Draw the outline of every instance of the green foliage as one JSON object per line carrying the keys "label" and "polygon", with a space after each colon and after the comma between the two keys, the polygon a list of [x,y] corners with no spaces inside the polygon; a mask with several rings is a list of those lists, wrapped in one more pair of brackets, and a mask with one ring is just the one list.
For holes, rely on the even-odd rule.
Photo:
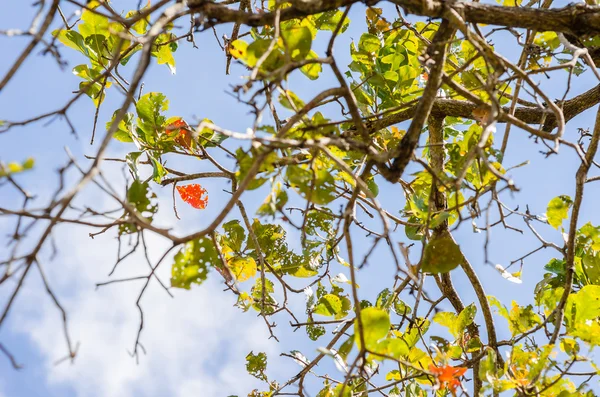
{"label": "green foliage", "polygon": [[500,315],[508,321],[509,328],[513,336],[526,332],[538,325],[542,324],[542,321],[540,317],[534,310],[532,305],[522,306],[518,305],[514,300],[512,303],[512,307],[510,311],[495,298],[489,295],[488,299],[491,305],[495,307]]}
{"label": "green foliage", "polygon": [[335,199],[335,179],[325,167],[323,163],[315,161],[312,168],[294,165],[287,167],[286,178],[290,185],[299,191],[303,197],[317,204],[327,204]]}
{"label": "green foliage", "polygon": [[[315,374],[323,384],[317,397],[356,397],[378,392],[391,396],[458,395],[469,388],[477,376],[482,383],[481,395],[592,396],[585,386],[571,380],[572,366],[583,366],[593,375],[599,372],[591,352],[600,345],[600,227],[590,223],[565,231],[565,219],[577,219],[572,199],[564,194],[550,200],[545,217],[510,207],[502,201],[506,190],[519,191],[512,181],[512,156],[505,156],[509,136],[496,133],[496,123],[507,123],[531,133],[535,144],[570,143],[568,134],[551,140],[558,119],[549,100],[532,81],[544,73],[565,72],[573,79],[592,63],[582,51],[573,59],[573,46],[587,49],[591,56],[600,46],[600,36],[592,33],[573,39],[567,31],[524,30],[521,25],[499,18],[503,34],[516,36],[524,54],[515,66],[495,54],[509,45],[493,47],[492,30],[477,21],[458,25],[458,18],[476,19],[477,13],[459,13],[452,2],[433,8],[398,3],[407,13],[429,17],[415,21],[366,4],[364,31],[352,32],[347,70],[325,49],[351,25],[343,10],[329,4],[326,12],[314,12],[322,3],[269,1],[261,3],[205,3],[193,5],[178,1],[154,11],[152,3],[127,12],[111,8],[108,2],[90,1],[73,27],[57,29],[45,44],[52,53],[56,41],[85,58],[71,70],[77,79],[75,89],[91,98],[97,110],[94,126],[103,117],[100,108],[115,86],[132,100],[132,106],[116,110],[106,126],[118,143],[133,144],[122,159],[131,176],[122,216],[92,213],[112,220],[120,238],[152,231],[172,241],[171,287],[188,290],[215,275],[235,297],[238,309],[260,316],[273,336],[288,314],[293,331],[302,327],[325,359],[332,360],[343,376],[317,374],[320,363],[283,386],[267,377],[267,354],[250,352],[246,358],[247,373],[266,383],[265,390],[250,391],[249,397],[268,397],[300,384],[299,393],[311,394],[302,383]],[[224,57],[233,56],[232,72],[246,74],[232,92],[254,118],[245,133],[231,132],[228,118],[197,118],[194,127],[169,109],[169,100],[155,79],[126,81],[143,47],[154,63],[176,72],[175,53],[185,37],[194,44],[196,34],[225,22],[234,23],[231,39],[223,40]],[[495,228],[524,232],[511,223],[521,216],[540,243],[511,263],[522,268],[500,273],[520,276],[528,267],[543,266],[533,255],[540,251],[556,254],[544,266],[545,273],[534,289],[533,304],[512,301],[510,305],[482,292],[493,279],[486,271],[495,250],[488,250]],[[161,229],[152,223],[158,212],[157,189],[182,189],[177,183],[207,176],[209,172],[227,182],[218,211],[206,210],[186,238],[173,224]],[[452,235],[465,221],[475,233],[485,233],[485,262],[470,261],[461,249],[472,242]],[[23,162],[0,163],[0,185],[14,185],[18,174],[34,167],[31,157]],[[425,95],[441,49],[447,49],[441,85]],[[563,233],[564,245],[553,243],[536,224],[546,223]],[[440,15],[455,31],[444,43],[430,44],[441,31]],[[401,175],[392,175],[403,151],[411,141],[409,164]],[[62,202],[54,198],[45,212],[35,212],[30,218],[48,220]],[[589,154],[589,131],[580,130],[581,139],[569,145]],[[417,110],[428,108],[422,98],[434,103],[423,124],[415,123]],[[596,104],[556,102],[570,118],[572,110]],[[517,0],[497,1],[517,15],[524,4]],[[294,349],[289,357],[304,368],[309,359]],[[450,283],[450,273],[460,265],[466,272]],[[381,279],[361,278],[376,266]],[[192,14],[191,26],[182,30],[179,23]],[[240,110],[225,108],[226,116],[238,117]],[[459,300],[478,299],[460,310]],[[529,130],[508,117],[532,124]],[[12,124],[0,120],[1,132]],[[173,205],[175,216],[186,216]],[[55,115],[68,116],[66,107]],[[386,387],[374,384],[385,379]]]}
{"label": "green foliage", "polygon": [[[147,182],[142,182],[138,180],[134,180],[127,191],[127,201],[133,210],[146,222],[151,223],[154,215],[158,210],[158,203],[156,193],[152,192]],[[119,226],[119,234],[135,233],[138,229],[135,223],[124,223]],[[126,210],[122,218],[126,219],[130,211]]]}
{"label": "green foliage", "polygon": [[210,239],[205,237],[200,238],[189,242],[175,255],[172,267],[172,272],[171,283],[172,287],[190,289],[192,284],[200,284],[207,279],[208,273],[210,267],[219,267],[219,257],[216,248]]}
{"label": "green foliage", "polygon": [[433,317],[433,321],[447,328],[453,337],[458,338],[474,320],[477,310],[475,304],[471,304],[466,307],[457,315],[451,312],[439,312]]}
{"label": "green foliage", "polygon": [[246,368],[249,374],[261,380],[267,380],[267,377],[265,373],[267,366],[267,356],[264,352],[260,352],[256,355],[251,351],[246,358]]}

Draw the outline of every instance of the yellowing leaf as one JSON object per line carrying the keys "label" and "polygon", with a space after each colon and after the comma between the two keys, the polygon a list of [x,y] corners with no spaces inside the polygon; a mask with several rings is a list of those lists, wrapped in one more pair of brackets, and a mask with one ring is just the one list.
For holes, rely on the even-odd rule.
{"label": "yellowing leaf", "polygon": [[330,294],[326,294],[320,298],[318,303],[314,310],[314,313],[325,316],[334,316],[342,310],[342,300],[336,295]]}
{"label": "yellowing leaf", "polygon": [[247,53],[247,49],[248,45],[249,44],[244,41],[239,39],[229,43],[229,44],[227,48],[229,52],[234,58],[239,59],[244,59]]}
{"label": "yellowing leaf", "polygon": [[111,34],[108,32],[109,23],[108,19],[104,16],[87,9],[84,9],[81,15],[81,19],[83,23],[79,24],[79,31],[84,38],[94,35],[101,35],[107,37]]}
{"label": "yellowing leaf", "polygon": [[548,223],[557,230],[561,226],[564,220],[568,218],[568,211],[572,204],[572,201],[570,197],[565,195],[561,195],[552,199],[548,205],[546,214],[548,219]]}
{"label": "yellowing leaf", "polygon": [[235,257],[228,261],[228,265],[232,273],[238,282],[242,282],[246,281],[255,276],[257,272],[257,266],[255,260],[251,257]]}

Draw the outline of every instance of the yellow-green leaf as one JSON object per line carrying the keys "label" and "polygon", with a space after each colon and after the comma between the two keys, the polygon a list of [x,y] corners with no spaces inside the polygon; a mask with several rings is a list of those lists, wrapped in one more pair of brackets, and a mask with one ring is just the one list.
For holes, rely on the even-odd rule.
{"label": "yellow-green leaf", "polygon": [[228,261],[228,264],[232,274],[233,274],[237,281],[242,282],[254,277],[257,272],[257,266],[255,260],[251,257],[235,257]]}
{"label": "yellow-green leaf", "polygon": [[374,307],[369,307],[361,310],[360,315],[362,330],[360,326],[357,318],[354,323],[355,341],[360,349],[361,341],[360,332],[362,331],[363,338],[367,349],[371,349],[375,348],[379,340],[383,339],[387,335],[391,325],[388,313],[382,309]]}
{"label": "yellow-green leaf", "polygon": [[564,220],[568,218],[568,211],[572,204],[572,201],[570,197],[565,195],[561,195],[552,199],[549,203],[547,209],[546,213],[549,224],[557,230],[562,224]]}
{"label": "yellow-green leaf", "polygon": [[462,252],[449,233],[445,233],[431,239],[425,248],[421,264],[421,270],[430,273],[443,273],[448,272],[454,269],[463,262],[464,258]]}

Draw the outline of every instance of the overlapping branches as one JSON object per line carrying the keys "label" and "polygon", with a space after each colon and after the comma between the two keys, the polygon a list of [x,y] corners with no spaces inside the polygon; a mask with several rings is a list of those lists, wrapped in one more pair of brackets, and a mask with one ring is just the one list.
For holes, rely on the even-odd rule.
{"label": "overlapping branches", "polygon": [[[51,245],[56,224],[92,227],[90,237],[114,231],[118,237],[118,254],[107,279],[96,286],[142,282],[143,286],[135,302],[140,318],[131,353],[138,359],[146,316],[141,304],[153,278],[171,296],[170,288],[201,284],[210,268],[216,271],[243,310],[255,310],[277,340],[277,321],[286,321],[315,340],[332,330],[333,335],[313,361],[299,354],[284,354],[304,367],[295,376],[281,384],[267,378],[264,367],[250,373],[266,382],[273,395],[310,395],[305,379],[315,375],[333,395],[404,392],[421,381],[456,394],[465,371],[472,370],[473,396],[508,383],[520,395],[535,395],[562,385],[566,378],[594,374],[569,372],[574,362],[586,360],[576,351],[568,360],[549,359],[549,350],[535,338],[545,338],[551,348],[564,334],[593,343],[565,312],[578,303],[574,296],[600,280],[578,271],[575,264],[597,254],[593,244],[580,245],[596,235],[579,227],[584,187],[595,161],[600,131],[598,119],[591,134],[582,128],[578,138],[564,134],[572,119],[600,103],[600,84],[578,95],[571,95],[571,81],[585,64],[598,76],[590,49],[583,42],[573,43],[567,37],[581,36],[584,41],[600,34],[600,7],[588,5],[511,7],[470,2],[394,0],[399,16],[387,15],[372,2],[367,5],[368,32],[352,50],[353,62],[348,73],[338,64],[333,51],[346,26],[350,8],[360,3],[353,0],[293,1],[254,11],[247,1],[212,2],[192,0],[185,2],[163,1],[122,16],[104,1],[87,6],[70,0],[88,14],[120,28],[101,32],[117,44],[107,52],[92,45],[96,39],[85,38],[83,48],[95,72],[64,107],[26,120],[2,122],[2,133],[59,115],[75,130],[66,113],[74,102],[89,95],[95,101],[94,129],[109,82],[114,82],[125,95],[88,165],[69,155],[69,163],[59,171],[58,188],[45,207],[31,208],[31,195],[17,178],[31,166],[0,163],[0,189],[13,189],[22,201],[19,209],[0,202],[0,216],[16,219],[9,256],[0,258],[1,284],[10,290],[0,320],[3,326],[33,267],[38,268],[46,292],[62,315],[69,360],[76,358],[77,346],[69,338],[66,313],[44,273],[42,248]],[[141,96],[141,85],[153,57],[175,69],[171,45],[194,36],[232,22],[231,38],[225,38],[226,70],[248,71],[245,82],[232,88],[232,94],[254,117],[244,134],[204,119],[191,126],[181,118],[165,118],[165,97],[155,91]],[[500,227],[523,235],[523,231],[509,222],[519,217],[541,245],[511,262],[516,265],[548,247],[556,252],[564,267],[555,279],[538,284],[539,314],[518,305],[510,311],[488,297],[477,268],[460,249],[452,233],[469,220],[474,232],[484,232],[484,265],[491,265],[491,230]],[[545,218],[505,206],[502,193],[519,191],[504,162],[510,128],[527,132],[549,157],[562,145],[575,150],[581,162],[575,177],[575,199],[559,197]],[[211,212],[207,226],[183,232],[156,225],[153,218],[157,210],[151,185],[172,188],[173,210],[178,218],[174,195],[184,183],[214,178],[231,184],[217,211]],[[64,22],[63,32],[74,33],[57,0],[45,12],[40,28],[30,27],[32,39],[0,82],[0,92],[40,42],[58,60],[55,41],[69,39],[59,33],[44,37],[57,14]],[[366,302],[358,286],[371,264],[383,258],[393,265],[394,279],[381,281],[381,292],[374,302]],[[313,80],[326,68],[335,76],[305,103],[289,88],[289,75],[303,73]],[[493,47],[483,24],[499,26],[524,48],[516,64]],[[74,200],[92,182],[117,209],[74,208]],[[147,266],[145,275],[112,279],[117,267],[140,250]],[[560,226],[569,206],[573,207],[564,247],[546,240],[537,225]],[[548,90],[534,80],[538,75],[560,72],[567,85],[561,100],[552,100]],[[130,174],[126,193],[102,172],[102,162],[124,163]],[[466,305],[464,289],[454,286],[449,271],[461,267],[478,301]],[[195,158],[207,166],[199,171],[166,167],[165,156]],[[105,158],[112,137],[137,145],[126,158]],[[267,197],[254,220],[243,195],[260,187]],[[339,379],[319,373],[316,366],[330,356],[343,370]],[[453,338],[438,338],[433,348],[427,334],[430,320],[448,328]],[[157,259],[149,256],[147,238],[153,234],[170,243]],[[313,54],[311,44],[320,29],[332,32],[324,54]],[[490,305],[508,319],[512,337],[502,340]],[[117,69],[139,50],[131,81],[126,81]],[[156,273],[175,253],[170,287]],[[493,141],[498,123],[508,125],[499,151]],[[297,245],[287,241],[281,223],[301,234]],[[78,181],[67,188],[63,174],[73,168],[80,172]],[[501,277],[520,283],[520,273],[498,267]],[[397,207],[383,205],[377,193],[397,197]],[[442,20],[412,23],[404,18],[409,14]],[[292,300],[306,300],[306,312],[293,312]],[[542,371],[527,366],[546,359],[552,364]],[[180,196],[197,208],[205,208],[204,200]],[[18,361],[2,343],[0,349],[16,368]],[[383,361],[396,367],[382,379]],[[22,249],[22,240],[34,239],[33,250]],[[188,24],[179,35],[170,31],[180,22]],[[525,338],[534,346],[525,353],[519,342]],[[414,178],[404,171],[411,166],[419,170]],[[152,177],[141,177],[143,168],[152,170]],[[286,119],[280,118],[285,108],[293,113]],[[122,242],[129,237],[129,247],[122,253]],[[40,236],[30,231],[41,224]],[[408,121],[406,132],[396,127]],[[539,39],[540,31],[554,34]],[[240,219],[223,224],[231,215]],[[483,323],[474,315],[480,309]],[[510,350],[509,363],[502,357]]]}

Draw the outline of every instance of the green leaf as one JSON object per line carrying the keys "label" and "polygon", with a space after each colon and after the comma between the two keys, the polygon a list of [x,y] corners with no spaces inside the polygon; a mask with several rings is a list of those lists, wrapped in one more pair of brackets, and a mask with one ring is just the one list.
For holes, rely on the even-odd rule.
{"label": "green leaf", "polygon": [[368,187],[373,196],[377,197],[379,193],[379,188],[373,176],[369,176],[366,180],[367,187]]}
{"label": "green leaf", "polygon": [[86,95],[92,99],[97,108],[103,101],[105,96],[105,89],[110,87],[112,83],[101,77],[102,70],[94,68],[90,69],[88,65],[82,64],[73,68],[73,73],[86,81],[81,82],[79,86],[82,91],[85,91]]}
{"label": "green leaf", "polygon": [[[122,142],[133,142],[133,113],[128,112],[125,116],[119,123],[117,129],[112,137]],[[106,131],[110,130],[112,124],[118,111],[115,111],[111,120],[106,123]]]}
{"label": "green leaf", "polygon": [[[360,311],[360,317],[362,325],[362,332],[366,348],[370,350],[376,347],[379,340],[383,339],[387,335],[391,325],[388,313],[382,309],[374,307],[368,307]],[[356,319],[354,324],[355,340],[356,343],[359,348],[361,347],[361,340],[360,333],[361,329],[359,325],[358,319]]]}
{"label": "green leaf", "polygon": [[363,33],[360,38],[358,47],[360,51],[371,53],[377,53],[381,45],[380,39],[376,36],[368,33]]}
{"label": "green leaf", "polygon": [[176,74],[176,69],[175,60],[173,56],[173,53],[177,48],[176,42],[171,41],[176,38],[172,33],[163,33],[158,36],[153,47],[151,54],[157,58],[157,63],[160,65],[167,65],[172,74]]}
{"label": "green leaf", "polygon": [[[343,13],[341,10],[332,10],[323,13],[316,19],[315,24],[316,28],[320,30],[328,30],[334,32],[341,20]],[[340,33],[345,32],[348,27],[351,21],[346,17],[343,22],[341,26]]]}
{"label": "green leaf", "polygon": [[154,181],[155,182],[159,184],[162,180],[163,177],[167,175],[167,172],[161,163],[158,159],[151,155],[149,155],[153,168],[153,173],[152,177]]}
{"label": "green leaf", "polygon": [[84,39],[85,44],[89,52],[88,55],[94,67],[103,67],[107,64],[109,59],[111,55],[108,51],[108,47],[107,40],[105,36],[100,34],[95,34],[89,36]]}
{"label": "green leaf", "polygon": [[[158,210],[157,196],[150,188],[147,182],[143,182],[135,179],[127,191],[127,201],[139,214],[143,218],[148,222],[152,222],[153,216]],[[122,234],[133,233],[137,231],[137,226],[132,223],[127,223],[119,225],[119,233]],[[123,217],[127,218],[127,210],[123,216]]]}
{"label": "green leaf", "polygon": [[140,179],[138,169],[139,158],[142,154],[142,152],[137,151],[139,152],[132,152],[127,154],[126,157],[126,162],[131,172],[137,181]]}
{"label": "green leaf", "polygon": [[272,295],[274,292],[274,285],[272,281],[266,278],[265,277],[264,300],[264,305],[263,302],[263,293],[262,280],[259,276],[251,290],[251,295],[254,303],[252,305],[253,308],[260,313],[265,313],[269,314],[274,312],[277,305],[276,301]]}
{"label": "green leaf", "polygon": [[513,300],[511,310],[509,316],[509,328],[513,336],[517,335],[520,333],[526,332],[535,326],[542,323],[540,316],[534,311],[532,305],[524,306],[520,306]]}
{"label": "green leaf", "polygon": [[307,334],[311,340],[315,341],[325,334],[326,332],[325,328],[321,325],[312,325],[312,324],[306,326],[306,330]]}
{"label": "green leaf", "polygon": [[389,288],[386,288],[379,293],[376,299],[375,307],[381,308],[387,311],[389,311],[389,307],[391,304],[390,300],[393,296],[393,294]]}
{"label": "green leaf", "polygon": [[84,38],[86,38],[92,35],[101,35],[107,37],[110,35],[108,28],[109,28],[109,23],[108,18],[100,14],[87,9],[83,9],[81,16],[81,22],[78,26],[79,31]]}
{"label": "green leaf", "polygon": [[[238,148],[236,152],[236,156],[238,163],[238,169],[236,172],[236,179],[241,182],[244,179],[254,163],[259,152],[251,149],[248,153],[241,148]],[[263,185],[268,179],[264,176],[257,176],[263,173],[267,174],[274,170],[273,163],[278,160],[278,156],[274,151],[267,156],[267,158],[260,167],[258,174],[253,178],[248,187],[248,190],[253,190]]]}
{"label": "green leaf", "polygon": [[578,354],[580,349],[579,345],[576,340],[575,340],[571,338],[563,338],[560,342],[560,350],[570,355],[576,355]]}
{"label": "green leaf", "polygon": [[[322,65],[319,63],[310,63],[305,65],[300,68],[301,72],[311,80],[316,80],[319,76],[322,71]],[[306,59],[318,59],[318,54],[312,50],[311,50],[306,57]]]}
{"label": "green leaf", "polygon": [[138,125],[145,134],[145,142],[151,144],[155,144],[158,134],[164,130],[164,125],[166,121],[166,117],[161,114],[168,109],[169,102],[164,94],[157,92],[151,92],[142,96],[138,101],[136,105],[136,109],[138,117]]}
{"label": "green leaf", "polygon": [[[259,39],[248,45],[245,51],[245,55],[242,55],[242,60],[250,67],[254,68],[257,64],[259,59],[268,51],[271,44],[271,39]],[[276,48],[275,50],[271,51],[267,57],[260,66],[260,69],[264,71],[271,71],[281,67],[284,63],[284,55],[280,49]]]}
{"label": "green leaf", "polygon": [[342,311],[342,301],[339,296],[331,294],[327,294],[319,299],[318,303],[314,310],[314,314],[317,314],[325,316],[334,316]]}
{"label": "green leaf", "polygon": [[595,227],[589,222],[580,228],[578,232],[577,241],[577,245],[583,245],[590,248],[595,252],[600,251],[600,227]]}
{"label": "green leaf", "polygon": [[486,350],[486,354],[485,358],[480,361],[479,372],[479,379],[489,379],[490,376],[494,376],[496,373],[496,357],[497,359],[496,353],[493,349],[488,347]]}
{"label": "green leaf", "polygon": [[473,323],[475,316],[477,312],[477,308],[474,303],[472,303],[463,309],[459,315],[455,324],[453,331],[454,336],[457,336],[463,333],[469,325]]}
{"label": "green leaf", "polygon": [[389,356],[398,359],[408,356],[410,352],[410,348],[407,343],[403,339],[397,338],[387,338],[378,342],[375,348],[374,347],[374,352],[387,356]]}
{"label": "green leaf", "polygon": [[497,308],[498,309],[498,313],[503,317],[508,320],[509,318],[509,314],[507,309],[496,297],[489,295],[487,298],[491,306],[493,306]]}
{"label": "green leaf", "polygon": [[267,381],[267,378],[265,373],[267,366],[267,356],[264,352],[260,352],[256,355],[251,352],[246,356],[246,368],[248,373],[253,376],[261,380]]}
{"label": "green leaf", "polygon": [[596,320],[600,315],[600,286],[596,285],[587,285],[582,288],[575,294],[570,295],[568,299],[568,303],[574,306],[576,312],[575,317],[577,322],[584,322],[588,320]]}
{"label": "green leaf", "polygon": [[426,246],[421,263],[421,269],[423,272],[434,273],[443,273],[448,272],[454,269],[464,261],[464,257],[459,247],[454,241],[451,235],[447,232],[438,236],[434,236],[428,243]]}
{"label": "green leaf", "polygon": [[433,318],[433,321],[449,329],[450,332],[453,336],[458,337],[455,333],[457,318],[456,314],[451,312],[437,312]]}
{"label": "green leaf", "polygon": [[76,50],[80,52],[87,57],[91,55],[85,43],[84,38],[81,34],[74,30],[56,30],[51,33],[55,37],[63,44],[68,47]]}
{"label": "green leaf", "polygon": [[257,211],[257,215],[262,216],[274,216],[277,211],[281,211],[286,204],[288,200],[288,196],[286,190],[281,189],[281,183],[277,182],[273,187],[271,192]]}
{"label": "green leaf", "polygon": [[[144,17],[140,19],[133,24],[131,28],[137,33],[141,35],[145,34],[148,28],[149,24],[149,16]],[[148,9],[150,5],[148,2],[148,5],[139,10],[132,10],[128,12],[125,16],[125,18],[131,18],[135,16],[140,15],[140,11],[142,12]]]}
{"label": "green leaf", "polygon": [[242,245],[246,238],[246,234],[244,228],[240,224],[240,220],[233,220],[223,224],[223,228],[225,231],[225,236],[223,236],[223,242],[232,249],[237,252],[241,252],[242,248]]}
{"label": "green leaf", "polygon": [[561,195],[552,199],[548,205],[546,214],[548,219],[549,224],[557,230],[562,224],[564,220],[568,218],[568,211],[572,204],[572,201],[570,197],[565,195]]}
{"label": "green leaf", "polygon": [[346,360],[354,345],[354,335],[350,335],[346,340],[340,347],[338,350],[338,354],[345,360]]}
{"label": "green leaf", "polygon": [[305,59],[310,52],[312,43],[312,34],[309,28],[305,26],[293,25],[282,28],[281,35],[284,43],[283,47],[287,49],[287,53],[291,56],[292,60],[296,61]]}
{"label": "green leaf", "polygon": [[311,169],[308,169],[303,166],[291,165],[287,167],[286,178],[292,186],[296,189],[308,200],[316,204],[323,205],[327,204],[335,199],[335,179],[324,166],[315,166]]}
{"label": "green leaf", "polygon": [[216,249],[212,241],[208,238],[203,237],[189,242],[175,255],[172,267],[172,274],[171,283],[172,287],[179,288],[190,289],[191,284],[201,284],[207,277],[209,267],[219,265],[219,257]]}
{"label": "green leaf", "polygon": [[587,279],[590,284],[600,285],[600,255],[598,254],[592,255],[584,254],[582,258],[582,269]]}
{"label": "green leaf", "polygon": [[[405,226],[404,230],[407,237],[412,240],[419,241],[423,240],[424,236],[424,226],[419,225],[411,226]],[[415,224],[419,223],[419,218],[413,216],[408,219],[408,223]]]}
{"label": "green leaf", "polygon": [[286,90],[285,93],[281,93],[279,96],[279,101],[281,105],[290,110],[295,111],[299,110],[303,108],[305,104],[295,93],[289,90]]}
{"label": "green leaf", "polygon": [[393,309],[396,314],[401,316],[405,316],[409,315],[412,311],[412,308],[405,303],[405,302],[398,298],[397,297],[394,303]]}
{"label": "green leaf", "polygon": [[35,160],[33,157],[29,157],[21,164],[24,171],[25,170],[29,170],[33,168],[35,164]]}

